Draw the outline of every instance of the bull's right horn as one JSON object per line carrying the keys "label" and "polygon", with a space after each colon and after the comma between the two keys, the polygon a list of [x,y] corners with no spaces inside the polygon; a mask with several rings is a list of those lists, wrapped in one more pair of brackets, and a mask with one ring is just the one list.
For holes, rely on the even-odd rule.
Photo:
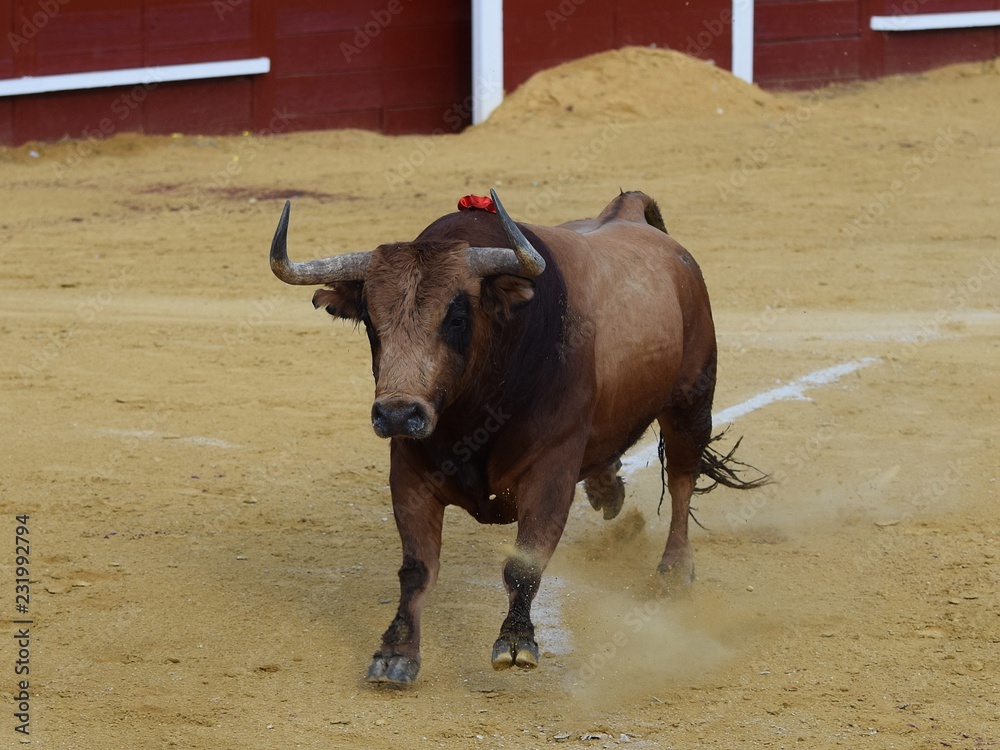
{"label": "bull's right horn", "polygon": [[290,201],[286,201],[272,241],[270,252],[270,266],[274,275],[285,283],[299,285],[328,284],[337,281],[363,281],[366,277],[367,269],[371,254],[370,252],[349,253],[311,261],[298,263],[290,261],[287,254],[287,233],[290,209]]}

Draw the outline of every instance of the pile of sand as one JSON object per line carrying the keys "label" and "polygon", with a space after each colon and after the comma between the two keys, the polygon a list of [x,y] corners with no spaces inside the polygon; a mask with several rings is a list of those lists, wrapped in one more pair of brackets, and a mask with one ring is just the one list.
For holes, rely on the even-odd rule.
{"label": "pile of sand", "polygon": [[1000,76],[1000,57],[992,59],[967,63],[958,63],[926,71],[918,76],[910,76],[914,80],[922,79],[927,80],[953,81],[977,78],[982,79],[995,85],[994,77]]}
{"label": "pile of sand", "polygon": [[489,122],[495,125],[519,124],[536,120],[563,124],[645,120],[751,112],[759,110],[771,101],[771,95],[709,63],[675,51],[641,47],[626,47],[575,60],[537,73],[511,94],[491,116]]}

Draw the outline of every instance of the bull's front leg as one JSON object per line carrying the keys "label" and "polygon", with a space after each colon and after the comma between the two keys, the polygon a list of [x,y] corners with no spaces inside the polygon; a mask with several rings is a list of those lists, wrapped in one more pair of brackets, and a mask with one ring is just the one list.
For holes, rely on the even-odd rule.
{"label": "bull's front leg", "polygon": [[411,683],[415,680],[420,666],[420,619],[426,597],[438,577],[444,505],[435,497],[431,483],[422,474],[411,467],[393,452],[390,483],[394,516],[402,543],[403,561],[399,570],[400,596],[397,614],[383,635],[380,648],[374,655],[366,679],[371,682]]}
{"label": "bull's front leg", "polygon": [[[509,609],[492,652],[492,665],[497,671],[515,666],[522,668],[534,668],[538,666],[539,652],[530,612],[532,603],[539,589],[542,573],[550,560],[565,526],[575,487],[575,476],[565,476],[561,481],[550,478],[542,483],[525,482],[526,488],[518,493],[518,528],[515,553],[506,560],[503,569],[503,581],[509,597]],[[547,467],[548,462],[537,462]]]}

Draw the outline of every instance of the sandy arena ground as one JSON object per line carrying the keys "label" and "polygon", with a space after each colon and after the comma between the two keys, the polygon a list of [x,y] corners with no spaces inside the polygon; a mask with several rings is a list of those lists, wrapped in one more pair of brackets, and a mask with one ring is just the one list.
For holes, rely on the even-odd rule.
{"label": "sandy arena ground", "polygon": [[[699,62],[633,50],[575,63],[536,78],[487,124],[455,136],[392,138],[356,131],[244,137],[119,137],[0,150],[0,419],[0,608],[6,633],[0,640],[0,747],[16,747],[15,723],[15,515],[27,513],[30,538],[30,739],[38,748],[478,748],[593,747],[1000,748],[998,439],[1000,376],[1000,69],[994,62],[794,96],[763,93]],[[698,578],[689,596],[664,598],[655,583],[669,516],[657,516],[659,467],[642,468],[629,481],[626,511],[609,523],[579,500],[539,595],[540,667],[531,673],[493,673],[488,654],[506,609],[499,570],[514,528],[481,527],[460,512],[447,512],[441,577],[424,613],[423,671],[412,690],[376,689],[361,679],[397,599],[398,537],[390,516],[386,445],[371,432],[369,355],[365,335],[310,308],[311,289],[286,287],[271,276],[265,256],[284,197],[293,197],[290,250],[297,259],[411,238],[466,193],[484,194],[493,185],[517,219],[550,224],[597,213],[621,189],[642,189],[659,200],[669,229],[700,261],[712,295],[721,344],[718,410],[840,362],[867,362],[850,376],[737,418],[726,441],[743,434],[742,457],[782,480],[755,495],[722,489],[699,500],[693,539]]]}

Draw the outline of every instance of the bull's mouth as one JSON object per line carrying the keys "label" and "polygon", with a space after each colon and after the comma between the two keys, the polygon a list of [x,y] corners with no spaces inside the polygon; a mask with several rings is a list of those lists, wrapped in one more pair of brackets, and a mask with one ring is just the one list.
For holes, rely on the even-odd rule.
{"label": "bull's mouth", "polygon": [[433,431],[436,421],[432,407],[423,401],[398,399],[377,399],[372,406],[372,423],[374,432],[381,438],[399,438],[422,439],[428,437]]}

